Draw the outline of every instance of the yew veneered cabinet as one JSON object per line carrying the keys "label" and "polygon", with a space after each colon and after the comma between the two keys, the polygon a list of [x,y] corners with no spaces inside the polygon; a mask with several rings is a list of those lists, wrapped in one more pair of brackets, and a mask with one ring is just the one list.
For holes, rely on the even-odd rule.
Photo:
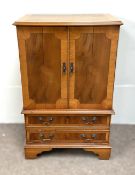
{"label": "yew veneered cabinet", "polygon": [[51,150],[54,148],[82,148],[87,151],[92,151],[99,155],[99,159],[109,159],[111,148],[109,144],[110,127],[111,115],[114,114],[112,107],[116,58],[119,32],[120,26],[122,22],[116,18],[108,14],[92,14],[90,15],[26,15],[13,24],[16,25],[17,31],[19,50],[22,85],[23,97],[23,110],[22,112],[25,116],[26,139],[25,152],[26,158],[34,158],[40,153]]}

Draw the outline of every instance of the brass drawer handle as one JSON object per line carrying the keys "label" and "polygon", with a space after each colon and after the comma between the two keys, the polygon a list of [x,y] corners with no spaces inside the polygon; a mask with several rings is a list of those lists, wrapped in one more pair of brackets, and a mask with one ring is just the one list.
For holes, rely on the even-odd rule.
{"label": "brass drawer handle", "polygon": [[92,117],[82,117],[82,121],[83,120],[85,124],[92,124],[96,122],[97,118],[96,116]]}
{"label": "brass drawer handle", "polygon": [[95,134],[91,134],[91,138],[87,138],[86,134],[80,134],[80,136],[83,140],[87,142],[92,141],[95,139],[96,139],[97,135]]}
{"label": "brass drawer handle", "polygon": [[73,73],[74,71],[74,65],[71,61],[70,66],[70,73]]}
{"label": "brass drawer handle", "polygon": [[62,69],[63,73],[66,73],[66,63],[64,62],[62,66]]}
{"label": "brass drawer handle", "polygon": [[47,125],[51,124],[52,120],[53,122],[53,117],[47,117],[47,121],[44,120],[44,117],[40,116],[37,118],[41,121],[39,122],[43,122],[41,123]]}
{"label": "brass drawer handle", "polygon": [[54,135],[52,134],[50,134],[47,136],[46,137],[44,133],[39,133],[39,138],[42,142],[51,141],[53,139]]}

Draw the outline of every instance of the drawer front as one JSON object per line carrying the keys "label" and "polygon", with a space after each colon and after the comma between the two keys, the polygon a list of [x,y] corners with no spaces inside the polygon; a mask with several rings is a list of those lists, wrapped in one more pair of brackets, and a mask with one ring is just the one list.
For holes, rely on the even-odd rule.
{"label": "drawer front", "polygon": [[27,131],[27,143],[36,144],[36,143],[40,144],[44,144],[61,143],[93,143],[97,144],[108,143],[109,137],[109,132],[107,131],[84,131],[86,130],[78,131],[59,131],[53,131],[37,130],[33,130],[31,131]]}
{"label": "drawer front", "polygon": [[85,126],[83,125],[90,126],[109,126],[110,122],[110,116],[98,116],[94,115],[88,116],[31,116],[27,115],[26,118],[26,125],[46,126],[63,125],[77,125],[82,126],[80,125]]}

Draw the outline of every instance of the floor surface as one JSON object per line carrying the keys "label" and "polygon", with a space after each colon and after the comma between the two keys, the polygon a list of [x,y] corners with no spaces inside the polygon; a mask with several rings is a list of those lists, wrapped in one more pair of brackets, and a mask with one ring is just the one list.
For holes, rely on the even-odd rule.
{"label": "floor surface", "polygon": [[113,147],[112,151],[112,155],[110,160],[99,160],[96,155],[84,151],[80,149],[58,149],[51,152],[48,152],[33,160],[25,160],[23,152],[24,138],[24,128],[22,124],[1,124],[0,127],[0,175],[135,175],[135,125],[112,125],[111,130],[111,146]]}

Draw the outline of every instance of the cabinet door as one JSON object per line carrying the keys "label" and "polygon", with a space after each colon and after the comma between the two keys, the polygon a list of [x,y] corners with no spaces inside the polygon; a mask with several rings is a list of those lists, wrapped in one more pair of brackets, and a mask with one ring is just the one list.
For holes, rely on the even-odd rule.
{"label": "cabinet door", "polygon": [[116,54],[118,35],[119,27],[115,26],[108,26],[104,27],[70,27],[70,74],[69,79],[70,77],[69,90],[69,108],[92,109],[112,109],[112,100],[113,90],[114,78],[115,66]]}
{"label": "cabinet door", "polygon": [[24,105],[24,109],[46,109],[67,108],[67,73],[66,69],[67,61],[67,27],[18,27],[17,29],[18,33],[18,37],[20,54],[20,60],[22,79],[23,99]]}

